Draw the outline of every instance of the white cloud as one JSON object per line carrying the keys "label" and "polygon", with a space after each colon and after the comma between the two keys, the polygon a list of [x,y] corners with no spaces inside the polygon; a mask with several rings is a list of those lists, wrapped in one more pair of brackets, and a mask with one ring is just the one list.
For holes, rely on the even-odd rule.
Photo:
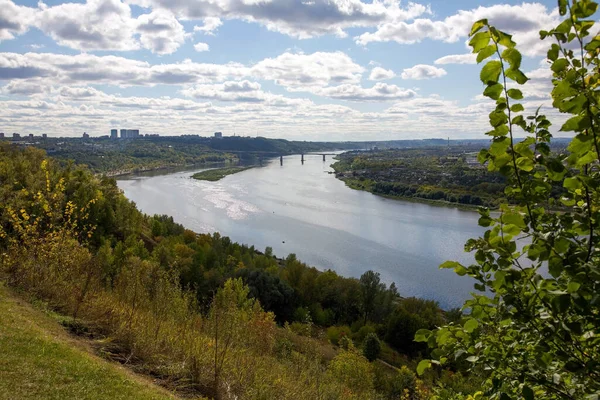
{"label": "white cloud", "polygon": [[319,90],[315,91],[316,94],[336,99],[361,102],[366,101],[390,101],[404,99],[408,99],[416,96],[416,92],[412,90],[401,88],[395,85],[391,85],[383,83],[377,83],[371,88],[366,88],[356,85],[347,84],[324,88]]}
{"label": "white cloud", "polygon": [[514,34],[514,38],[521,47],[523,53],[530,56],[543,55],[542,50],[548,46],[539,44],[539,30],[548,29],[558,24],[558,12],[554,10],[550,11],[543,5],[539,3],[523,3],[519,5],[500,4],[487,7],[481,6],[475,9],[467,11],[462,10],[442,20],[418,19],[411,22],[401,21],[388,21],[380,24],[375,32],[367,32],[355,38],[357,43],[361,45],[366,45],[372,42],[388,42],[392,41],[402,44],[416,43],[426,39],[437,40],[447,42],[454,42],[467,37],[472,24],[479,19],[487,18],[491,24],[500,29]]}
{"label": "white cloud", "polygon": [[383,68],[379,67],[374,67],[371,71],[370,75],[369,76],[369,80],[376,81],[381,80],[385,80],[394,78],[397,75],[391,70],[387,70]]}
{"label": "white cloud", "polygon": [[420,80],[436,78],[439,78],[446,75],[448,73],[443,69],[428,65],[420,64],[414,66],[410,68],[404,69],[401,75],[402,79]]}
{"label": "white cloud", "polygon": [[476,64],[476,54],[458,54],[456,55],[450,55],[444,56],[435,60],[434,64],[440,65],[449,64]]}
{"label": "white cloud", "polygon": [[364,68],[356,63],[348,56],[341,52],[318,52],[310,54],[296,54],[287,52],[274,58],[268,58],[259,62],[252,67],[252,75],[261,79],[270,80],[292,91],[303,90],[313,90],[310,88],[321,88],[331,84],[356,83],[360,81]]}
{"label": "white cloud", "polygon": [[203,19],[203,26],[194,26],[194,32],[201,32],[207,35],[214,35],[216,30],[223,24],[220,18],[216,17],[207,17]]}
{"label": "white cloud", "polygon": [[10,0],[0,0],[0,41],[12,39],[17,35],[25,33],[28,29],[35,17],[36,11],[28,7],[19,6],[15,4]]}
{"label": "white cloud", "polygon": [[203,19],[210,17],[225,19],[238,19],[261,24],[271,31],[275,31],[297,38],[304,39],[329,34],[344,37],[346,28],[375,26],[385,21],[401,21],[413,19],[424,14],[431,14],[430,7],[410,2],[404,8],[400,6],[400,2],[385,0],[377,0],[368,3],[360,0],[315,0],[308,2],[293,0],[192,0],[129,0],[133,4],[148,7],[169,9],[181,18],[192,20]]}
{"label": "white cloud", "polygon": [[54,39],[58,44],[80,50],[88,51],[93,50],[133,50],[140,47],[134,36],[136,25],[131,16],[130,6],[118,0],[87,0],[87,3],[66,3],[50,7],[42,3],[34,22],[35,26]]}
{"label": "white cloud", "polygon": [[150,50],[154,53],[161,54],[170,54],[176,51],[185,40],[186,36],[184,28],[171,13],[160,10],[154,11],[149,14],[142,14],[137,20],[137,30],[140,34],[140,40],[142,47]]}
{"label": "white cloud", "polygon": [[199,99],[212,100],[225,102],[248,103],[263,103],[270,106],[279,107],[283,107],[300,104],[306,101],[301,99],[293,99],[263,91],[262,92],[260,83],[245,80],[241,81],[230,81],[219,84],[215,84],[199,85],[181,90],[182,95]]}
{"label": "white cloud", "polygon": [[194,45],[194,49],[198,52],[204,52],[209,51],[210,48],[208,44],[207,43],[199,42],[198,43]]}
{"label": "white cloud", "polygon": [[221,64],[197,63],[187,60],[177,63],[152,65],[147,62],[115,56],[98,56],[84,53],[72,56],[52,53],[31,53],[22,54],[12,53],[0,53],[0,75],[7,80],[18,79],[52,78],[55,82],[73,85],[105,84],[116,86],[153,86],[158,84],[171,85],[182,85],[215,83],[233,79],[251,78],[272,81],[290,91],[313,91],[329,86],[343,84],[359,84],[364,68],[356,63],[348,56],[341,52],[320,52],[309,54],[284,53],[274,58],[267,58],[251,66],[234,63]]}

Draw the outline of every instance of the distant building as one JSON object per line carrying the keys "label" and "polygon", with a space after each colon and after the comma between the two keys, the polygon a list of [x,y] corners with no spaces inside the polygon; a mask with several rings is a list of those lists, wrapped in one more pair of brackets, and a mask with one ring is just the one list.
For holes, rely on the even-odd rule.
{"label": "distant building", "polygon": [[20,134],[18,133],[13,133],[13,138],[16,139],[20,138]]}
{"label": "distant building", "polygon": [[110,134],[110,138],[113,139],[118,139],[118,130],[116,129],[111,129]]}
{"label": "distant building", "polygon": [[140,136],[139,129],[122,129],[120,130],[121,138],[124,139],[130,139],[139,138]]}
{"label": "distant building", "polygon": [[5,136],[4,132],[0,132],[0,139],[3,139]]}
{"label": "distant building", "polygon": [[89,133],[88,135],[85,131],[82,136],[83,139],[88,139],[89,137]]}
{"label": "distant building", "polygon": [[29,134],[28,137],[29,139],[33,140],[34,139],[34,135],[33,134]]}
{"label": "distant building", "polygon": [[47,134],[43,133],[45,134],[42,134],[42,138],[45,139],[47,139]]}
{"label": "distant building", "polygon": [[222,132],[215,132],[214,135],[215,138],[222,138],[223,136]]}

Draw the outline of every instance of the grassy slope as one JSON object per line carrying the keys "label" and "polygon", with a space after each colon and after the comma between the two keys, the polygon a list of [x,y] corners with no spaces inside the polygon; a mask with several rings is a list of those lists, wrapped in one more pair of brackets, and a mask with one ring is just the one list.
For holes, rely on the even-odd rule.
{"label": "grassy slope", "polygon": [[60,325],[49,316],[18,299],[0,282],[0,399],[161,399],[174,399],[169,393],[120,366],[101,359],[85,351],[84,346],[71,338]]}

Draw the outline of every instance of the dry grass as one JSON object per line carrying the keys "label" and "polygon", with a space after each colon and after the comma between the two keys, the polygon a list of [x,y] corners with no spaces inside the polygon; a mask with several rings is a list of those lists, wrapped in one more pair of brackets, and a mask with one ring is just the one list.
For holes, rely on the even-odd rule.
{"label": "dry grass", "polygon": [[0,284],[0,399],[168,399],[176,398],[162,388],[118,365],[104,360],[87,352],[85,346],[69,336],[61,326],[51,317],[15,297],[10,290]]}

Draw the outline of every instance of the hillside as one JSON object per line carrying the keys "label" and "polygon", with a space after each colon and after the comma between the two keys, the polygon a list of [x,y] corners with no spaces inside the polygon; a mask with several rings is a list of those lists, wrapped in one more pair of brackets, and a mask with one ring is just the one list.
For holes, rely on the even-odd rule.
{"label": "hillside", "polygon": [[88,399],[93,400],[106,399],[163,400],[176,398],[163,389],[155,385],[148,380],[133,374],[127,369],[91,354],[83,342],[72,338],[58,322],[48,314],[19,299],[11,290],[0,284],[0,399]]}

